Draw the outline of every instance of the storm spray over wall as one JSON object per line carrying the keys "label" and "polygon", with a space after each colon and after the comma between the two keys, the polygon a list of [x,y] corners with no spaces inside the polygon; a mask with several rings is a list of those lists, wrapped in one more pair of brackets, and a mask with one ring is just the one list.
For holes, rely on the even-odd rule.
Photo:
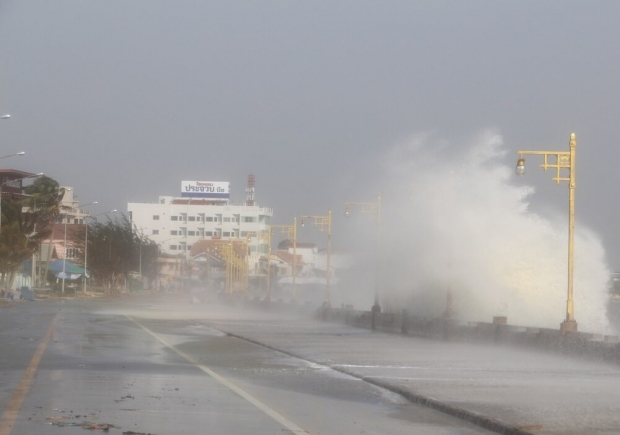
{"label": "storm spray over wall", "polygon": [[[555,217],[544,217],[528,210],[529,198],[535,191],[526,181],[515,176],[513,167],[503,162],[506,152],[500,135],[487,130],[469,144],[459,144],[459,149],[421,137],[395,147],[388,155],[385,161],[388,181],[383,203],[382,250],[380,297],[383,309],[396,310],[406,307],[414,314],[438,317],[446,308],[446,294],[451,289],[457,320],[491,321],[492,316],[503,315],[513,324],[558,328],[565,315],[567,278],[567,216],[559,211]],[[575,243],[575,310],[581,331],[604,331],[608,329],[606,313],[607,283],[609,276],[603,247],[598,237],[580,223],[577,216]],[[369,255],[363,262],[367,272],[373,256]],[[568,188],[562,184],[557,194],[564,194]],[[367,294],[373,292],[366,279]]]}

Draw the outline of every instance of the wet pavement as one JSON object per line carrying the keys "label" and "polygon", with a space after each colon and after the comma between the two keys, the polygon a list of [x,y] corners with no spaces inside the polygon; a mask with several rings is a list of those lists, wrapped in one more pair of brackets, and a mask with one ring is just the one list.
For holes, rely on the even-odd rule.
{"label": "wet pavement", "polygon": [[[322,434],[480,434],[489,432],[453,417],[409,402],[400,396],[334,370],[223,334],[219,329],[233,329],[274,341],[279,345],[305,349],[315,358],[331,362],[330,348],[343,355],[351,337],[339,335],[343,327],[281,317],[275,320],[260,313],[241,312],[230,308],[207,305],[191,305],[183,301],[144,297],[129,297],[117,299],[19,302],[0,309],[0,434],[77,434],[89,430],[117,434],[272,434],[295,433]],[[360,330],[345,329],[347,335],[363,334]],[[348,364],[358,364],[354,349]]]}
{"label": "wet pavement", "polygon": [[549,434],[620,434],[620,366],[563,356],[556,353],[546,353],[520,348],[445,342],[370,331],[339,324],[322,323],[299,319],[295,321],[265,318],[254,321],[210,321],[210,325],[220,330],[243,337],[338,370],[342,370],[364,379],[377,381],[477,414],[489,417],[532,433]]}

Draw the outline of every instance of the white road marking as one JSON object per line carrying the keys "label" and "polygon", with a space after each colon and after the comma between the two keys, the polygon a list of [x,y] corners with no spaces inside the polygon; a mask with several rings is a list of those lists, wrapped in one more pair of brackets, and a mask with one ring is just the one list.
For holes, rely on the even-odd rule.
{"label": "white road marking", "polygon": [[193,364],[208,375],[240,396],[262,411],[274,420],[290,431],[298,433],[308,433],[279,413],[274,410],[239,387],[200,362],[188,354],[180,350],[176,347],[168,342],[133,318],[127,315],[124,316],[130,320],[162,344],[173,351],[177,354]]}
{"label": "white road marking", "polygon": [[24,400],[30,389],[33,380],[42,357],[50,340],[51,340],[58,317],[57,313],[52,320],[32,359],[23,376],[20,382],[14,391],[12,396],[5,410],[0,419],[0,435],[10,435],[20,411]]}

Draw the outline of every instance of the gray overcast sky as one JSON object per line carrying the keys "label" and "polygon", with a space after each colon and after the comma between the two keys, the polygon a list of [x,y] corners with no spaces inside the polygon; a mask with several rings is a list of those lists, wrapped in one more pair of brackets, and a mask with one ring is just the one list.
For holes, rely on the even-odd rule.
{"label": "gray overcast sky", "polygon": [[[620,234],[617,230],[620,148],[618,126],[620,59],[620,1],[598,1],[276,1],[60,1],[0,0],[0,112],[11,112],[12,120],[0,122],[0,147],[6,153],[24,149],[28,156],[3,161],[3,166],[45,173],[66,185],[73,185],[82,200],[102,203],[93,213],[112,208],[126,209],[126,201],[153,201],[161,194],[177,194],[182,179],[231,180],[234,200],[241,201],[248,173],[256,174],[259,204],[275,207],[278,222],[287,222],[296,213],[320,213],[329,206],[336,208],[353,192],[381,190],[375,163],[393,144],[418,133],[434,133],[455,145],[488,127],[498,130],[510,150],[525,148],[566,149],[570,132],[578,133],[578,219],[602,235],[612,269],[620,269]],[[566,208],[566,186],[560,192],[548,176],[530,168],[528,183],[537,186],[533,206]],[[374,185],[360,188],[370,179]]]}

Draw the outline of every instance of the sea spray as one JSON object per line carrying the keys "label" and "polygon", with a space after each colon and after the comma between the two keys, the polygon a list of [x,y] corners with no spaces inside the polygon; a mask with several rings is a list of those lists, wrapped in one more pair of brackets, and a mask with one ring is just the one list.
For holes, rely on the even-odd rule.
{"label": "sea spray", "polygon": [[[369,253],[359,256],[364,279],[357,282],[365,296],[362,303],[367,304],[374,289],[370,264],[379,261],[379,293],[383,309],[394,310],[406,307],[414,314],[439,317],[445,310],[448,290],[452,295],[456,319],[463,321],[490,321],[493,316],[505,315],[511,324],[557,328],[565,316],[567,281],[567,217],[559,212],[554,216],[543,216],[529,210],[529,200],[535,189],[523,178],[515,177],[514,167],[505,164],[507,151],[501,136],[492,131],[485,131],[469,143],[452,144],[420,136],[394,147],[385,160],[383,215],[380,257]],[[595,233],[582,225],[577,217],[575,240],[575,314],[580,330],[602,332],[609,330],[606,314],[608,271],[601,241]],[[558,195],[566,193],[566,185],[558,189]]]}

